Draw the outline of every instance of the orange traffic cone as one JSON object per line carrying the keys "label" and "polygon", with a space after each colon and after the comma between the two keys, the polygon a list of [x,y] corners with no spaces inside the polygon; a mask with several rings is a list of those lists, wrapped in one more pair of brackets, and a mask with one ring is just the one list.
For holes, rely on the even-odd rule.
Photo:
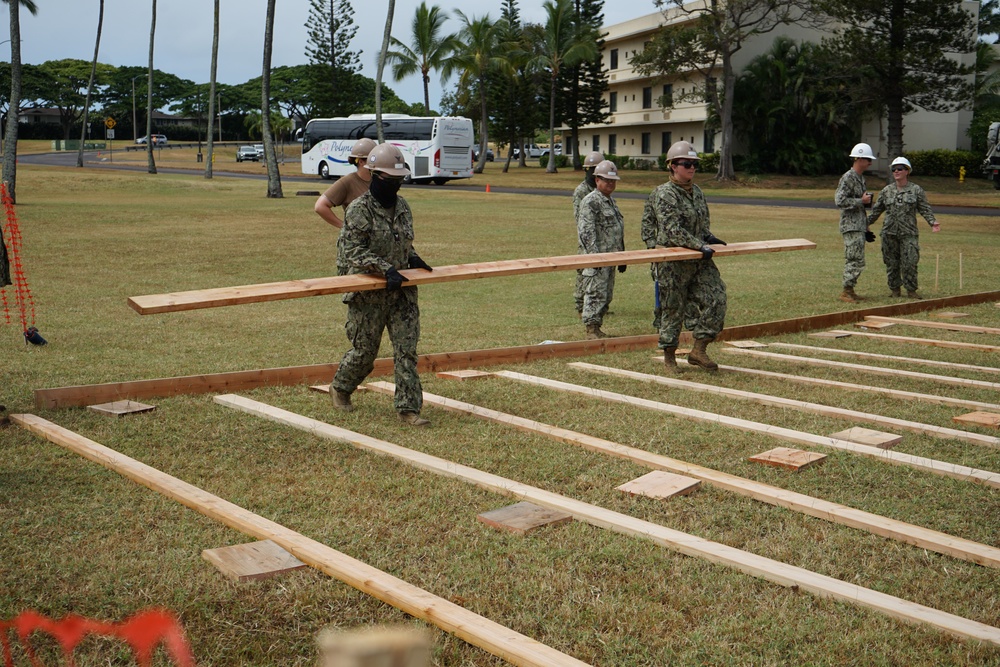
{"label": "orange traffic cone", "polygon": [[485,191],[486,193],[490,193],[491,191],[489,183],[488,185],[487,183]]}

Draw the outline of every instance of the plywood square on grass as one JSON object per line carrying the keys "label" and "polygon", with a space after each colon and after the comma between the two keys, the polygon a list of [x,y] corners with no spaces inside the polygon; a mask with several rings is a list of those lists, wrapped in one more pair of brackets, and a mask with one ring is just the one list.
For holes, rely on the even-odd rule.
{"label": "plywood square on grass", "polygon": [[882,330],[897,325],[893,322],[879,322],[866,320],[861,322],[856,322],[854,326],[861,328],[872,330]]}
{"label": "plywood square on grass", "polygon": [[997,428],[1000,428],[1000,414],[982,411],[978,411],[953,417],[953,421],[964,424]]}
{"label": "plywood square on grass", "polygon": [[854,427],[846,430],[831,434],[831,437],[857,443],[879,447],[883,449],[889,449],[894,447],[902,441],[902,436],[860,427]]}
{"label": "plywood square on grass", "polygon": [[440,378],[447,379],[465,380],[470,379],[479,379],[492,376],[493,374],[489,372],[482,371],[471,369],[464,369],[460,370],[436,372],[436,376]]}
{"label": "plywood square on grass", "polygon": [[271,540],[265,540],[214,549],[202,550],[202,557],[213,564],[226,576],[235,581],[244,581],[267,578],[285,572],[306,567],[308,566]]}
{"label": "plywood square on grass", "polygon": [[762,348],[767,347],[767,345],[753,340],[737,340],[735,341],[725,341],[725,345],[737,348],[746,349]]}
{"label": "plywood square on grass", "polygon": [[823,332],[811,333],[807,337],[822,338],[827,338],[836,339],[849,337],[851,335],[849,332],[833,331],[827,331]]}
{"label": "plywood square on grass", "polygon": [[617,490],[633,495],[637,495],[660,499],[665,499],[679,495],[686,495],[695,491],[701,484],[700,480],[663,471],[653,471],[645,475],[617,487]]}
{"label": "plywood square on grass", "polygon": [[127,414],[148,412],[156,409],[156,406],[141,403],[129,400],[106,403],[88,406],[88,409],[100,413],[120,417]]}
{"label": "plywood square on grass", "polygon": [[495,528],[519,534],[523,534],[547,525],[564,523],[572,520],[572,516],[567,513],[542,507],[526,501],[477,515],[477,519],[486,524]]}
{"label": "plywood square on grass", "polygon": [[764,464],[796,471],[824,460],[828,457],[824,454],[783,447],[778,447],[748,458],[748,460]]}
{"label": "plywood square on grass", "polygon": [[932,317],[944,319],[953,319],[967,317],[969,316],[969,314],[960,312],[952,311],[944,311],[942,312],[931,313],[930,316]]}

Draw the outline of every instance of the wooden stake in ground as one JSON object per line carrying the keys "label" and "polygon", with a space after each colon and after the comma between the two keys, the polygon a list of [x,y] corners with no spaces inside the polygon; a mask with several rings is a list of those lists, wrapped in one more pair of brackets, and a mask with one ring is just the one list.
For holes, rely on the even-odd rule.
{"label": "wooden stake in ground", "polygon": [[935,294],[938,290],[939,266],[940,254],[938,253],[936,254],[935,271],[935,280],[934,284]]}

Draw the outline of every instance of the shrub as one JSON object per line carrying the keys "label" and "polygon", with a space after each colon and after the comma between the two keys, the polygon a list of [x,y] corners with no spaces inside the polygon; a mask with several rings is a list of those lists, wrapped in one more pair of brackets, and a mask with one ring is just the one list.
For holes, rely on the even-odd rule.
{"label": "shrub", "polygon": [[964,166],[966,171],[966,177],[973,177],[980,178],[985,176],[980,168],[983,161],[983,156],[969,151],[936,149],[927,151],[914,151],[906,154],[913,167],[913,173],[918,176],[923,175],[929,176],[958,177],[960,168]]}
{"label": "shrub", "polygon": [[[556,155],[556,168],[566,168],[570,166],[570,158],[566,155]],[[539,158],[541,168],[547,168],[549,157],[549,155],[544,155]]]}
{"label": "shrub", "polygon": [[709,173],[716,172],[718,169],[720,158],[719,154],[716,152],[714,153],[699,153],[700,162],[698,166],[698,171],[701,173]]}

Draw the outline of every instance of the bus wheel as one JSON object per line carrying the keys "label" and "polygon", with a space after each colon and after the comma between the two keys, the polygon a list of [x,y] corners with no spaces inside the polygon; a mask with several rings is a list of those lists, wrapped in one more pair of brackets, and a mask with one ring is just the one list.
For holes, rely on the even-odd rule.
{"label": "bus wheel", "polygon": [[448,179],[444,178],[434,178],[433,181],[436,185],[442,186],[446,183]]}
{"label": "bus wheel", "polygon": [[319,170],[319,174],[322,179],[326,180],[330,180],[330,173],[328,164],[324,161],[320,163]]}

